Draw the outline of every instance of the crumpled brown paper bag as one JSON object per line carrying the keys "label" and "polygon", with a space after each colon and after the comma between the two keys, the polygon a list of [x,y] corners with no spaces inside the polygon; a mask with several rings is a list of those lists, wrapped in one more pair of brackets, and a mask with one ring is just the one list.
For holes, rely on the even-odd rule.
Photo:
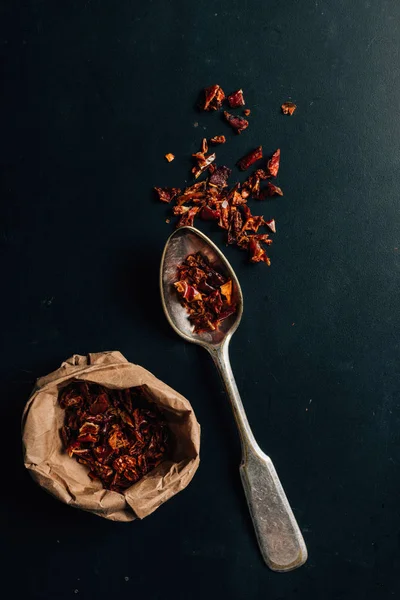
{"label": "crumpled brown paper bag", "polygon": [[[87,510],[105,518],[117,521],[129,521],[149,515],[168,499],[186,487],[194,476],[199,464],[200,428],[190,404],[185,398],[141,367],[128,362],[119,351],[90,354],[86,356],[74,355],[62,364],[58,370],[38,380],[31,396],[25,407],[22,420],[24,463],[35,481],[53,495],[71,506]],[[98,383],[112,389],[123,389],[146,384],[154,400],[162,409],[176,440],[173,461],[164,461],[155,469],[122,493],[106,490],[99,481],[90,481],[87,468],[68,456],[63,447],[59,432],[64,420],[65,413],[58,404],[58,391],[75,379]]]}

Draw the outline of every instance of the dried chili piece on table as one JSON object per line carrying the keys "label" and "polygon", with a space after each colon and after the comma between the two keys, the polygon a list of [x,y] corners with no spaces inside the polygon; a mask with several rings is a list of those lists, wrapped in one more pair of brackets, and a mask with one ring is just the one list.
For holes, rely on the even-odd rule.
{"label": "dried chili piece on table", "polygon": [[237,108],[245,105],[245,103],[242,89],[239,89],[228,96],[227,99],[228,103],[231,108]]}
{"label": "dried chili piece on table", "polygon": [[224,144],[226,141],[226,139],[224,135],[218,135],[220,136],[215,136],[210,139],[210,143],[216,145],[220,144]]}
{"label": "dried chili piece on table", "polygon": [[197,162],[197,166],[193,167],[192,171],[196,179],[207,169],[216,158],[216,154],[214,153],[207,156],[202,152],[199,152],[192,155]]}
{"label": "dried chili piece on table", "polygon": [[203,108],[205,111],[218,110],[220,109],[225,98],[225,94],[222,89],[219,85],[214,85],[204,89],[205,95],[205,99]]}
{"label": "dried chili piece on table", "polygon": [[167,153],[165,156],[165,157],[168,162],[172,162],[175,158],[175,155],[171,153]]}
{"label": "dried chili piece on table", "polygon": [[265,249],[263,249],[259,241],[253,237],[249,237],[249,247],[250,261],[254,263],[265,262],[269,267],[271,263],[269,258],[266,253]]}
{"label": "dried chili piece on table", "polygon": [[242,117],[235,115],[233,115],[226,111],[224,111],[224,116],[226,120],[233,129],[239,134],[248,127],[249,123],[247,120]]}
{"label": "dried chili piece on table", "polygon": [[249,116],[251,114],[251,110],[247,108],[248,109],[244,109],[243,112],[243,113],[245,116]]}
{"label": "dried chili piece on table", "polygon": [[277,149],[269,160],[267,164],[267,170],[268,174],[272,177],[276,177],[278,173],[280,164],[280,149]]}
{"label": "dried chili piece on table", "polygon": [[170,203],[175,197],[181,193],[181,190],[178,188],[165,188],[155,187],[154,190],[156,191],[159,200],[166,203]]}
{"label": "dried chili piece on table", "polygon": [[265,225],[268,226],[270,230],[274,233],[276,233],[276,224],[274,219],[272,219],[268,221],[265,221]]}
{"label": "dried chili piece on table", "polygon": [[183,214],[182,215],[177,225],[177,228],[184,226],[193,226],[194,220],[194,219],[200,208],[199,206],[194,206],[187,211]]}
{"label": "dried chili piece on table", "polygon": [[250,152],[237,162],[239,168],[244,171],[245,170],[246,170],[257,161],[261,159],[263,156],[262,150],[262,146],[260,146]]}
{"label": "dried chili piece on table", "polygon": [[200,252],[188,256],[182,265],[178,266],[177,280],[174,285],[180,301],[188,313],[188,317],[194,328],[194,332],[199,333],[218,329],[220,322],[236,312],[236,304],[232,300],[232,281],[227,278],[219,271],[213,267],[207,257]]}
{"label": "dried chili piece on table", "polygon": [[201,146],[201,151],[204,155],[205,154],[208,152],[208,143],[206,138],[203,138]]}
{"label": "dried chili piece on table", "polygon": [[231,169],[225,166],[222,166],[217,168],[211,176],[209,180],[208,185],[220,189],[227,187],[227,181],[231,173]]}
{"label": "dried chili piece on table", "polygon": [[291,116],[295,111],[297,107],[297,105],[292,102],[288,101],[289,102],[286,102],[281,105],[281,109],[283,114],[287,115],[287,114]]}
{"label": "dried chili piece on table", "polygon": [[124,390],[111,390],[99,385],[85,382],[73,382],[59,393],[59,403],[61,408],[65,409],[65,423],[60,432],[64,446],[70,457],[75,457],[78,462],[89,469],[88,475],[91,479],[100,480],[104,488],[120,492],[129,487],[149,472],[167,456],[171,448],[171,435],[164,418],[158,407],[154,404],[143,386]]}
{"label": "dried chili piece on table", "polygon": [[275,195],[283,196],[283,192],[280,187],[279,187],[275,185],[268,181],[266,187],[262,190],[259,197],[260,199],[264,199],[267,197],[271,197]]}

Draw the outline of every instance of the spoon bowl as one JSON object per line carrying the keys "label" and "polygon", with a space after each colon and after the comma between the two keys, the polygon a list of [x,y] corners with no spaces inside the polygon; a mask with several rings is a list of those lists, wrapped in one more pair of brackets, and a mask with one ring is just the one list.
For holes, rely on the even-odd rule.
{"label": "spoon bowl", "polygon": [[[169,322],[176,332],[189,342],[198,344],[207,348],[220,346],[226,338],[230,339],[240,322],[243,311],[243,297],[239,282],[230,264],[214,243],[198,230],[192,227],[186,226],[176,230],[168,239],[162,256],[160,274],[160,285],[162,302],[165,314]],[[211,265],[232,281],[232,300],[237,306],[236,312],[220,322],[218,329],[208,332],[194,333],[186,310],[177,300],[177,296],[174,289],[173,284],[177,279],[177,267],[182,264],[188,255],[199,251],[209,259]]]}

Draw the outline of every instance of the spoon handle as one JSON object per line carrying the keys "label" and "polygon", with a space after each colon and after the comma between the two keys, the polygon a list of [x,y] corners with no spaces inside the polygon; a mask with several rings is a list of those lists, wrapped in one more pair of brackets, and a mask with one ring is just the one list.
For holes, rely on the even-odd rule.
{"label": "spoon handle", "polygon": [[267,565],[274,571],[289,571],[301,566],[307,559],[307,551],[304,540],[272,462],[270,458],[262,452],[253,435],[239,394],[229,360],[228,342],[219,347],[209,350],[224,382],[233,410],[235,418],[240,434],[242,449],[242,462],[240,466],[240,472],[243,486],[262,555]]}

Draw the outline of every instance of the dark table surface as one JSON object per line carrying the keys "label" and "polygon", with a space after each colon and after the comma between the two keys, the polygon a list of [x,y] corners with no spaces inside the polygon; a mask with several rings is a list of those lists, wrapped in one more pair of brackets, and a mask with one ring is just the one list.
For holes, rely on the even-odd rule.
{"label": "dark table surface", "polygon": [[[400,191],[400,4],[394,0],[219,1],[88,1],[4,0],[0,3],[1,109],[0,113],[1,207],[0,217],[2,342],[1,370],[3,590],[7,596],[43,599],[133,597],[160,598],[381,599],[398,597],[399,516],[400,404],[399,357]],[[162,314],[158,292],[158,269],[161,251],[172,226],[165,223],[166,209],[152,198],[153,185],[184,185],[190,167],[189,154],[198,149],[200,137],[226,133],[229,142],[219,150],[220,161],[231,165],[248,150],[261,143],[268,154],[280,146],[283,157],[279,179],[286,196],[261,205],[265,216],[276,218],[278,230],[271,252],[272,266],[248,266],[242,253],[230,247],[225,252],[240,278],[245,299],[245,314],[231,345],[232,363],[253,430],[263,449],[273,458],[306,540],[310,558],[303,568],[285,575],[272,573],[264,566],[256,545],[239,478],[240,447],[231,412],[217,375],[206,352],[176,337]],[[142,365],[190,399],[202,427],[201,467],[188,488],[143,521],[120,525],[65,506],[37,487],[21,465],[20,416],[36,377],[52,371],[71,354],[118,349],[131,361]],[[229,91],[242,87],[252,112],[250,129],[236,137],[216,114],[200,114],[194,109],[199,90],[215,81]],[[291,97],[299,106],[292,118],[280,115],[280,104]],[[223,234],[202,222],[200,228],[223,248]],[[174,151],[176,161],[168,165],[162,155]]]}

